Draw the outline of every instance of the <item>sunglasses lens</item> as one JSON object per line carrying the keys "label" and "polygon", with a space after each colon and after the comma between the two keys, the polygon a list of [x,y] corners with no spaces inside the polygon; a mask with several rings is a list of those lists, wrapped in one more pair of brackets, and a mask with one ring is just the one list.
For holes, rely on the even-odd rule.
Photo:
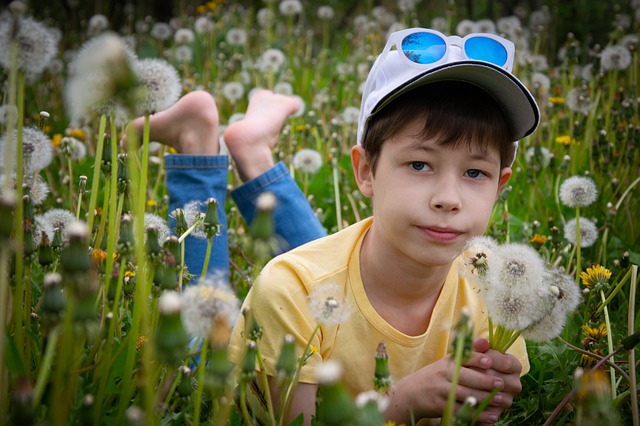
{"label": "sunglasses lens", "polygon": [[467,40],[464,47],[467,57],[471,59],[486,61],[499,66],[504,66],[507,61],[507,50],[502,44],[495,40],[487,37],[477,36],[479,37],[473,37]]}
{"label": "sunglasses lens", "polygon": [[402,50],[405,56],[410,60],[419,64],[428,64],[436,62],[444,57],[446,49],[446,43],[440,36],[425,32],[421,32],[411,34],[405,37],[402,42]]}

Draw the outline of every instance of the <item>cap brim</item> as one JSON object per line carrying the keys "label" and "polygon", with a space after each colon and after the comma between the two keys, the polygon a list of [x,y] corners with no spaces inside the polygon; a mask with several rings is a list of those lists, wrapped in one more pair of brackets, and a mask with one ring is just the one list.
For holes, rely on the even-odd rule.
{"label": "cap brim", "polygon": [[511,123],[514,133],[512,140],[516,141],[532,133],[538,125],[540,115],[537,103],[527,88],[514,76],[501,68],[486,62],[476,61],[455,61],[457,62],[440,65],[417,75],[396,88],[385,96],[376,104],[368,118],[399,96],[419,86],[440,81],[462,81],[474,84],[482,88],[494,97]]}

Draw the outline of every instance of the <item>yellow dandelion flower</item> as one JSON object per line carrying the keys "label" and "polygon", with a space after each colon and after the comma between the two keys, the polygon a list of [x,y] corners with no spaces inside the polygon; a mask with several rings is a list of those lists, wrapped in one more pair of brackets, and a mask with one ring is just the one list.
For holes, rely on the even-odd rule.
{"label": "yellow dandelion flower", "polygon": [[551,103],[554,105],[564,105],[566,101],[567,100],[563,97],[549,97],[548,99],[550,103]]}
{"label": "yellow dandelion flower", "polygon": [[595,265],[590,267],[585,271],[581,273],[580,277],[584,286],[591,289],[591,288],[606,285],[611,276],[611,271],[600,265]]}
{"label": "yellow dandelion flower", "polygon": [[107,256],[107,252],[101,249],[97,249],[92,250],[91,255],[92,258],[95,264],[99,264],[105,261],[106,261]]}
{"label": "yellow dandelion flower", "polygon": [[[599,359],[594,357],[587,354],[582,354],[579,363],[581,367],[585,369],[589,369],[596,364]],[[592,350],[593,353],[600,356],[604,356],[603,352],[599,349],[595,348],[597,349]]]}
{"label": "yellow dandelion flower", "polygon": [[198,14],[202,14],[206,13],[207,9],[205,5],[199,5],[201,6],[197,6],[196,11]]}
{"label": "yellow dandelion flower", "polygon": [[295,130],[299,132],[300,132],[304,131],[306,126],[303,124],[298,124],[297,126],[296,124]]}
{"label": "yellow dandelion flower", "polygon": [[586,338],[590,338],[595,340],[599,340],[607,336],[607,331],[606,326],[604,323],[599,326],[594,328],[590,327],[586,324],[582,326],[582,330],[583,334]]}
{"label": "yellow dandelion flower", "polygon": [[543,244],[547,241],[547,237],[536,233],[536,234],[533,235],[529,241],[531,243],[539,244]]}
{"label": "yellow dandelion flower", "polygon": [[157,202],[153,199],[148,199],[146,203],[147,207],[152,207],[156,206]]}
{"label": "yellow dandelion flower", "polygon": [[569,135],[562,135],[555,138],[556,142],[566,146],[575,144],[577,143],[576,139],[572,137]]}
{"label": "yellow dandelion flower", "polygon": [[607,373],[602,369],[591,371],[585,371],[580,378],[577,386],[578,390],[576,396],[579,403],[585,403],[600,399],[604,397],[610,397],[610,386]]}
{"label": "yellow dandelion flower", "polygon": [[309,354],[311,355],[315,354],[318,350],[318,347],[313,345],[311,345],[309,349]]}
{"label": "yellow dandelion flower", "polygon": [[59,133],[55,133],[57,134],[54,134],[51,140],[52,145],[57,148],[58,147],[60,146],[63,135]]}
{"label": "yellow dandelion flower", "polygon": [[148,340],[148,339],[146,336],[142,335],[138,335],[136,342],[136,347],[137,351],[140,351],[144,345]]}
{"label": "yellow dandelion flower", "polygon": [[86,140],[86,134],[82,129],[76,128],[70,128],[65,130],[66,135],[81,140]]}

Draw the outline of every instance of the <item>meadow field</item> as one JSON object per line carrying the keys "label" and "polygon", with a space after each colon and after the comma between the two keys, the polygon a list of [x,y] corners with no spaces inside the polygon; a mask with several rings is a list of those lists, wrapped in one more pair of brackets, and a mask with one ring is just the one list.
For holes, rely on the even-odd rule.
{"label": "meadow field", "polygon": [[[250,96],[260,87],[300,99],[302,107],[286,121],[273,156],[289,168],[325,229],[331,234],[372,214],[370,201],[359,193],[351,172],[350,149],[355,143],[362,88],[368,71],[392,31],[414,27],[432,28],[453,36],[481,32],[500,34],[516,43],[515,72],[539,102],[541,123],[536,132],[520,141],[513,176],[497,200],[486,235],[499,244],[523,244],[549,268],[562,273],[574,304],[543,324],[546,332],[524,332],[531,368],[522,378],[523,390],[497,424],[640,425],[638,397],[639,304],[637,291],[640,256],[640,120],[639,92],[640,1],[443,1],[413,0],[349,2],[288,0],[168,2],[161,18],[150,2],[11,2],[0,10],[0,424],[28,425],[105,424],[238,424],[252,422],[245,406],[234,402],[234,392],[246,392],[261,354],[248,342],[245,366],[232,369],[225,344],[244,297],[270,255],[274,237],[243,218],[229,196],[225,205],[228,225],[221,230],[207,200],[169,212],[163,157],[173,149],[150,139],[147,131],[120,144],[129,120],[163,111],[188,92],[204,90],[215,96],[222,129],[243,117]],[[317,424],[382,425],[383,390],[376,385],[377,397],[344,396],[338,376],[325,386],[338,396],[325,398],[317,410],[339,414],[318,419]],[[183,262],[186,235],[199,235],[209,245],[221,231],[229,236],[229,279],[192,270]],[[287,385],[294,389],[298,370],[313,347],[294,355]],[[474,424],[473,414],[453,413],[441,421],[446,424]],[[272,424],[284,424],[281,408],[266,409]],[[232,162],[229,168],[230,188],[242,182]],[[565,291],[554,284],[552,290],[560,301]],[[269,207],[260,213],[269,221]]]}

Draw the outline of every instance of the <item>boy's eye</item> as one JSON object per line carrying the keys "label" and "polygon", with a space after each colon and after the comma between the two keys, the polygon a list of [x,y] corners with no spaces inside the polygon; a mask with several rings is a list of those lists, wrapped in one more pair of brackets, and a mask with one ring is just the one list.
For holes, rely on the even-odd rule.
{"label": "boy's eye", "polygon": [[428,164],[423,162],[415,161],[416,162],[411,162],[410,165],[411,169],[415,171],[425,171],[429,169],[429,168]]}
{"label": "boy's eye", "polygon": [[466,174],[467,176],[473,179],[478,179],[484,177],[486,177],[486,174],[483,172],[477,169],[471,169],[466,172]]}

